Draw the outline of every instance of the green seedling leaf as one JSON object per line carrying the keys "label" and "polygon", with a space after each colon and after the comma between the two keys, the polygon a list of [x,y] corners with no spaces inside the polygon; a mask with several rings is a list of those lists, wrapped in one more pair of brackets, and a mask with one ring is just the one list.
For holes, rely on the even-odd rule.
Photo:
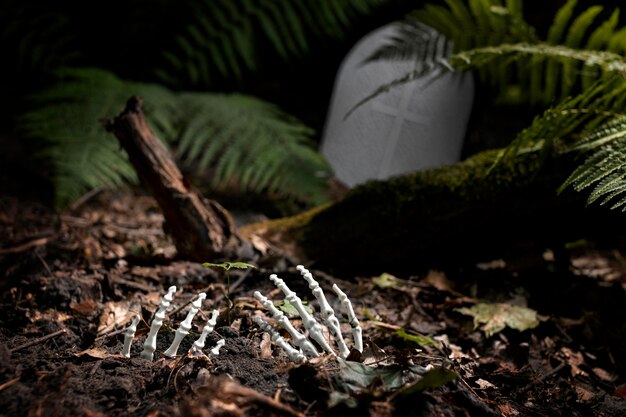
{"label": "green seedling leaf", "polygon": [[441,368],[434,368],[424,374],[422,378],[397,392],[401,395],[408,395],[418,393],[430,388],[432,389],[441,387],[457,378],[457,374],[449,369]]}
{"label": "green seedling leaf", "polygon": [[394,276],[388,273],[383,273],[378,277],[372,279],[372,283],[376,286],[382,289],[391,288],[396,287],[401,285],[398,279]]}
{"label": "green seedling leaf", "polygon": [[501,331],[507,327],[521,331],[534,328],[539,325],[539,318],[537,312],[531,309],[525,307],[515,306],[504,303],[497,303],[493,304],[487,303],[479,303],[470,308],[460,308],[455,310],[461,313],[474,317],[474,328],[478,328],[480,325],[486,336],[489,337]]}
{"label": "green seedling leaf", "polygon": [[[300,316],[296,308],[286,299],[282,301],[273,302],[275,306],[286,314],[290,316]],[[304,308],[309,314],[313,314],[313,309],[308,305],[306,301],[303,301]]]}
{"label": "green seedling leaf", "polygon": [[229,270],[233,268],[241,269],[256,268],[256,266],[254,265],[242,262],[234,262],[212,263],[206,262],[202,264],[202,265],[206,267],[216,267],[221,268],[228,271]]}
{"label": "green seedling leaf", "polygon": [[434,340],[428,337],[420,335],[416,335],[408,333],[403,329],[399,329],[394,332],[394,334],[406,340],[422,345],[435,345],[436,343]]}
{"label": "green seedling leaf", "polygon": [[402,368],[396,365],[375,367],[366,365],[356,362],[348,361],[338,358],[339,366],[339,371],[335,378],[337,386],[341,387],[344,392],[350,392],[359,391],[368,388],[376,381],[382,382],[383,389],[387,391],[398,388],[402,385]]}

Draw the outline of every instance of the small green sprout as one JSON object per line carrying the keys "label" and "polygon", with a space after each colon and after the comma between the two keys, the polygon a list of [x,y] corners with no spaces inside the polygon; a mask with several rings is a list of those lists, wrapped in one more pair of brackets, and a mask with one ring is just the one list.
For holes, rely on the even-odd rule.
{"label": "small green sprout", "polygon": [[216,267],[221,268],[226,271],[227,277],[227,291],[226,298],[228,306],[227,308],[228,318],[229,321],[229,315],[232,304],[230,297],[230,289],[231,285],[230,280],[230,269],[234,268],[241,269],[256,268],[256,266],[254,265],[242,262],[232,262],[214,263],[206,262],[201,265],[208,267]]}

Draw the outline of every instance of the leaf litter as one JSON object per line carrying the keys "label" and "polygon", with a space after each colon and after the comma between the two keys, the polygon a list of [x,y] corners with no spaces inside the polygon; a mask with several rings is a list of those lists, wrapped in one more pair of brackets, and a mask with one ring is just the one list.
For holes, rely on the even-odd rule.
{"label": "leaf litter", "polygon": [[[15,225],[28,225],[24,233],[36,236],[38,228],[55,237],[22,253],[0,256],[3,277],[0,319],[0,407],[6,415],[92,415],[185,416],[208,415],[368,415],[372,416],[533,415],[626,415],[626,351],[625,272],[615,248],[586,250],[580,247],[571,250],[572,269],[559,272],[549,260],[538,270],[515,270],[477,266],[454,270],[416,271],[414,276],[377,275],[342,281],[324,274],[316,275],[324,289],[337,280],[353,301],[367,340],[363,354],[353,351],[347,361],[324,357],[295,366],[252,323],[251,316],[265,314],[252,297],[254,290],[272,291],[266,276],[275,271],[293,280],[295,291],[307,291],[289,258],[256,269],[241,270],[231,262],[233,279],[244,273],[251,274],[234,292],[230,323],[222,318],[206,342],[209,347],[220,337],[227,341],[219,357],[182,355],[170,360],[161,354],[174,338],[174,330],[186,314],[185,303],[202,289],[208,297],[180,351],[185,353],[200,332],[211,309],[226,309],[224,276],[197,263],[176,261],[171,240],[160,231],[162,219],[152,199],[126,193],[104,194],[80,208],[57,216],[16,201],[7,206],[17,208],[0,218],[0,234],[11,227],[12,242],[24,241]],[[177,285],[185,295],[175,298],[158,338],[154,363],[137,357],[161,294],[171,285]],[[143,314],[128,360],[120,356],[124,329],[133,313]],[[528,306],[508,301],[519,287],[524,287]],[[33,214],[31,223],[14,218]]]}

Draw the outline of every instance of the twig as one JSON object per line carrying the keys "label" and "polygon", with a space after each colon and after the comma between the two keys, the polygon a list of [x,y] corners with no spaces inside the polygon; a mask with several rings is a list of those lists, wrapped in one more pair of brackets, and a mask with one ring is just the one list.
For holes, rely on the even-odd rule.
{"label": "twig", "polygon": [[0,385],[0,391],[1,391],[13,385],[19,381],[21,379],[18,377],[13,379],[12,379]]}
{"label": "twig", "polygon": [[51,278],[54,278],[54,276],[48,264],[38,252],[39,251],[35,251],[35,254],[43,265],[46,270]]}
{"label": "twig", "polygon": [[526,391],[536,384],[559,372],[559,371],[565,367],[566,363],[567,362],[561,362],[561,363],[550,371],[542,375],[535,379],[525,386],[518,391],[522,393]]}
{"label": "twig", "polygon": [[154,290],[154,287],[125,279],[121,277],[114,277],[112,280],[113,282],[124,285],[128,287],[141,290],[146,292],[150,292]]}
{"label": "twig", "polygon": [[5,254],[12,254],[24,252],[34,247],[40,246],[44,245],[48,243],[49,239],[48,237],[41,237],[43,238],[34,239],[19,245],[7,248],[0,248],[0,255]]}
{"label": "twig", "polygon": [[82,205],[92,198],[99,194],[102,190],[103,192],[103,187],[98,187],[91,190],[84,194],[71,205],[70,208],[73,211],[77,209]]}
{"label": "twig", "polygon": [[97,341],[106,338],[111,337],[117,335],[126,331],[126,328],[124,327],[121,328],[114,331],[109,332],[96,337],[95,340]]}
{"label": "twig", "polygon": [[15,352],[23,349],[43,342],[67,332],[67,329],[64,328],[59,330],[42,337],[35,339],[32,340],[9,350],[9,353],[13,353]]}
{"label": "twig", "polygon": [[240,286],[247,277],[252,271],[251,267],[250,269],[246,269],[241,277],[239,278],[231,285],[230,290],[231,293],[235,291],[236,288]]}
{"label": "twig", "polygon": [[137,236],[141,237],[152,236],[159,236],[164,235],[163,229],[149,228],[134,228],[113,224],[108,224],[104,227],[110,229],[116,232],[123,233],[129,236]]}
{"label": "twig", "polygon": [[[178,307],[172,311],[166,314],[166,317],[170,317],[173,316],[189,305],[194,301],[197,299],[198,295],[196,294],[195,296],[190,298],[189,300]],[[206,293],[214,289],[215,284],[211,283],[213,284],[210,284],[206,287],[199,291],[199,293]]]}
{"label": "twig", "polygon": [[285,416],[298,417],[304,417],[304,414],[301,413],[284,404],[283,404],[252,389],[238,385],[237,383],[228,381],[221,386],[221,393],[225,398],[229,398],[229,397],[244,403],[256,403],[268,407],[276,414],[280,414]]}

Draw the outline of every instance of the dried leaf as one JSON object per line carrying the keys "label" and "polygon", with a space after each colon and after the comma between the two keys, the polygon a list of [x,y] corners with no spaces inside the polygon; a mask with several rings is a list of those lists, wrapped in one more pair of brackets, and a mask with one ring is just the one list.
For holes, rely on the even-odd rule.
{"label": "dried leaf", "polygon": [[493,388],[495,388],[495,385],[486,380],[482,379],[479,379],[474,382],[482,389]]}
{"label": "dried leaf", "polygon": [[612,374],[601,368],[595,367],[593,370],[594,374],[602,380],[608,382],[615,382],[617,379],[617,375],[613,374]]}
{"label": "dried leaf", "polygon": [[525,307],[515,306],[504,303],[480,303],[470,308],[460,308],[455,310],[461,313],[474,317],[474,327],[477,328],[482,324],[481,328],[485,333],[487,338],[501,331],[506,327],[509,327],[521,331],[534,328],[539,325],[539,318],[536,311]]}
{"label": "dried leaf", "polygon": [[101,347],[97,347],[99,348],[90,348],[75,354],[76,357],[88,356],[92,358],[99,359],[105,359],[114,356],[118,356],[116,355],[110,354],[107,350]]}
{"label": "dried leaf", "polygon": [[132,302],[125,300],[115,302],[107,302],[100,317],[97,333],[99,335],[105,334],[115,329],[116,327],[121,326],[129,322],[137,313],[140,307],[133,308]]}
{"label": "dried leaf", "polygon": [[576,393],[578,402],[587,402],[591,401],[594,397],[594,395],[592,391],[586,387],[581,385],[576,385],[575,388]]}
{"label": "dried leaf", "polygon": [[74,311],[79,314],[86,316],[93,314],[95,315],[98,304],[96,301],[91,299],[92,300],[88,300],[78,303],[71,303],[69,307]]}
{"label": "dried leaf", "polygon": [[444,272],[433,270],[429,270],[428,274],[422,281],[431,285],[439,291],[443,291],[452,292],[452,286],[450,282],[447,278]]}
{"label": "dried leaf", "polygon": [[576,352],[566,347],[561,347],[560,351],[563,355],[567,363],[570,367],[572,376],[575,377],[579,375],[588,376],[587,372],[584,371],[579,367],[585,363],[583,354],[580,352]]}
{"label": "dried leaf", "polygon": [[261,352],[260,357],[262,359],[268,359],[272,357],[271,342],[270,336],[269,333],[264,332],[262,336],[262,339],[260,344],[260,348]]}

